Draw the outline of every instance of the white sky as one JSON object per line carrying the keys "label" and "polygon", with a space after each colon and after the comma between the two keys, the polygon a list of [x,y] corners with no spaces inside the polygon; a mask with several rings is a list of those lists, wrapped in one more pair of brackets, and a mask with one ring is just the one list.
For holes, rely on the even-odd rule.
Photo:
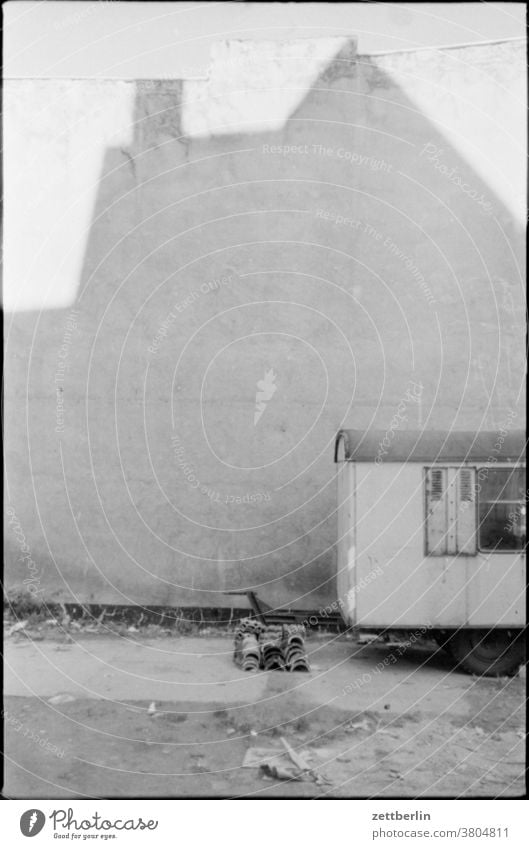
{"label": "white sky", "polygon": [[475,42],[525,36],[525,4],[521,3],[270,3],[171,3],[144,2],[122,3],[112,0],[93,0],[89,2],[20,2],[12,0],[4,5],[4,74],[8,77],[47,77],[172,78],[207,75],[211,42],[227,39],[289,39],[341,35],[357,35],[359,53],[365,53]]}

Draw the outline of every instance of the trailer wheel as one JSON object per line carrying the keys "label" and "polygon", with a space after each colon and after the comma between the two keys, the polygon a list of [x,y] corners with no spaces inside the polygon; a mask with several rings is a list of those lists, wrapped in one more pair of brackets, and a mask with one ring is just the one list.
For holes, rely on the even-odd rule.
{"label": "trailer wheel", "polygon": [[450,642],[451,636],[449,632],[443,631],[438,631],[433,634],[433,638],[437,644],[439,648],[445,652],[449,655],[452,655]]}
{"label": "trailer wheel", "polygon": [[453,634],[447,647],[459,666],[469,673],[486,676],[513,675],[524,661],[524,644],[520,632],[503,629],[486,630],[462,629]]}

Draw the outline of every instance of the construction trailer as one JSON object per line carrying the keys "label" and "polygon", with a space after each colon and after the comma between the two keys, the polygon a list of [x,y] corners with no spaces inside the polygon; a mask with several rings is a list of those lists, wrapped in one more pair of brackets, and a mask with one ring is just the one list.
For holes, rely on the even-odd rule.
{"label": "construction trailer", "polygon": [[335,461],[338,465],[338,596],[344,619],[349,627],[374,631],[402,630],[428,632],[469,672],[487,675],[512,674],[523,661],[525,616],[525,519],[527,498],[524,466],[525,434],[504,428],[497,432],[393,431],[391,435],[381,431],[340,430],[335,441]]}

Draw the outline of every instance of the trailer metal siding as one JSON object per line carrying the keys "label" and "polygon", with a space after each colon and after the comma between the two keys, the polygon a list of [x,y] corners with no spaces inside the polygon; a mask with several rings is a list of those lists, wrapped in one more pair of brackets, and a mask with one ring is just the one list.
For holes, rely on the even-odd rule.
{"label": "trailer metal siding", "polygon": [[[344,615],[349,624],[369,628],[412,628],[425,626],[442,629],[466,627],[492,628],[497,626],[519,628],[525,626],[525,560],[523,552],[480,552],[476,545],[476,500],[462,516],[457,508],[462,484],[461,471],[475,468],[462,463],[446,468],[448,486],[452,483],[453,505],[447,496],[445,502],[454,530],[448,541],[448,551],[442,555],[428,556],[425,552],[427,490],[424,464],[420,462],[385,462],[379,466],[372,462],[346,462],[342,463],[342,482],[351,484],[355,504],[353,514],[345,494],[340,497],[339,508],[341,534],[347,535],[347,522],[354,521],[355,551],[355,607],[344,608]],[[339,552],[339,576],[340,596],[347,593],[344,578],[348,573],[344,547]],[[345,475],[348,468],[355,469],[355,477]]]}

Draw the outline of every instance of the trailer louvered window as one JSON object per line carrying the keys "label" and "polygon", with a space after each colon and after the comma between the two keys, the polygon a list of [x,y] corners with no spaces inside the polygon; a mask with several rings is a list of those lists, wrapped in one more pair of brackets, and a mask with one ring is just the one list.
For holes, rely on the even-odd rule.
{"label": "trailer louvered window", "polygon": [[434,501],[438,501],[442,499],[444,492],[444,486],[443,479],[445,470],[439,469],[433,469],[431,472],[431,499]]}
{"label": "trailer louvered window", "polygon": [[474,489],[472,483],[472,470],[468,469],[463,469],[459,471],[460,481],[460,496],[462,502],[473,502],[474,498]]}
{"label": "trailer louvered window", "polygon": [[428,556],[439,556],[461,554],[476,554],[476,505],[475,501],[476,483],[476,469],[468,467],[430,467],[425,470],[425,551]]}

